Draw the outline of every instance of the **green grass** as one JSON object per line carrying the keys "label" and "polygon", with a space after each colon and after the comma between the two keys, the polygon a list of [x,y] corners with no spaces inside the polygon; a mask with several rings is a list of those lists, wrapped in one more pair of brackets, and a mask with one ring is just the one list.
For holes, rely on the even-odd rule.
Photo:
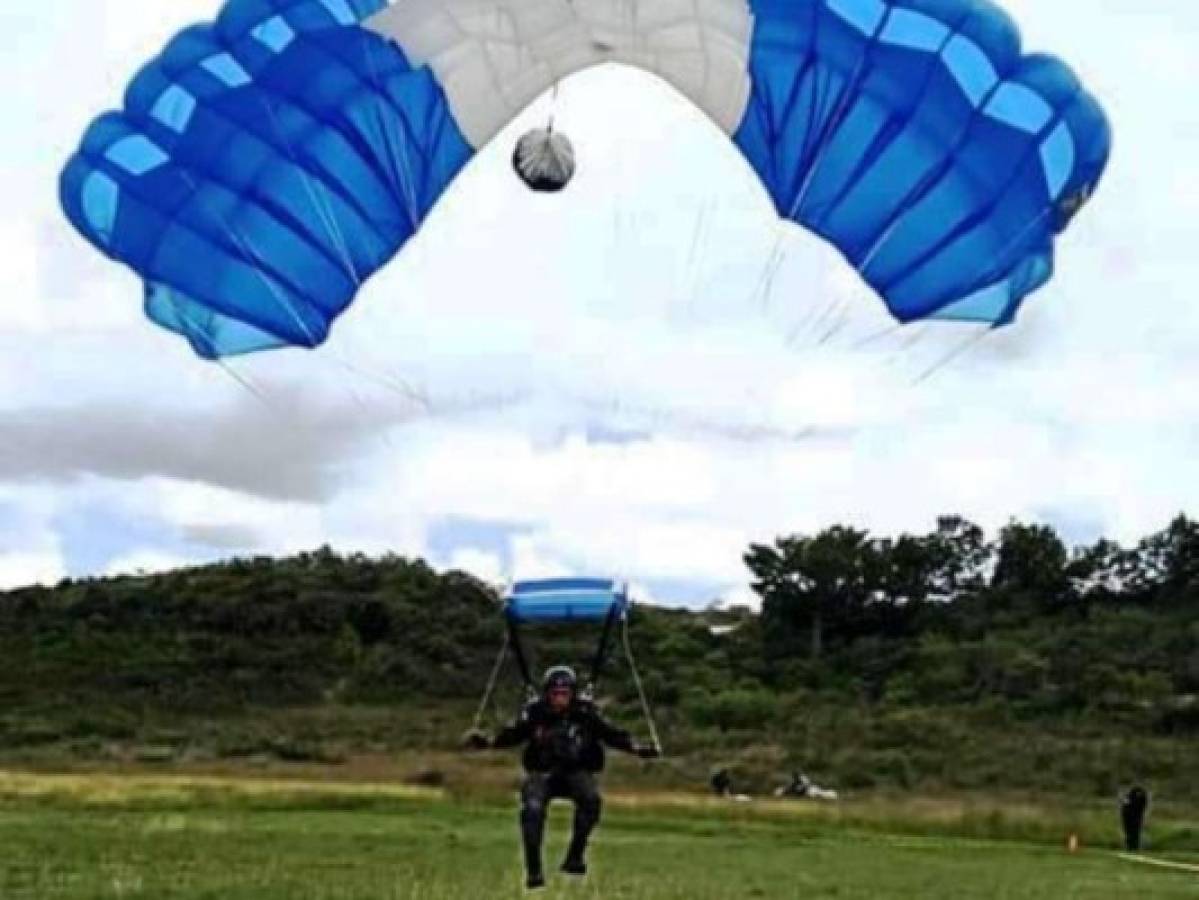
{"label": "green grass", "polygon": [[[472,900],[521,896],[513,804],[456,799],[434,789],[202,777],[0,775],[0,896],[7,900],[81,900],[87,898],[168,898],[245,900]],[[1103,849],[1067,854],[1059,844],[953,836],[954,827],[971,820],[943,807],[904,828],[900,817],[918,815],[914,808],[896,807],[884,814],[882,801],[835,812],[812,807],[765,804],[737,807],[678,797],[616,795],[593,848],[593,874],[582,884],[553,879],[546,897],[643,898],[1007,898],[1033,900],[1195,897],[1199,875],[1134,865]],[[554,814],[547,861],[561,854],[569,817],[564,807]]]}

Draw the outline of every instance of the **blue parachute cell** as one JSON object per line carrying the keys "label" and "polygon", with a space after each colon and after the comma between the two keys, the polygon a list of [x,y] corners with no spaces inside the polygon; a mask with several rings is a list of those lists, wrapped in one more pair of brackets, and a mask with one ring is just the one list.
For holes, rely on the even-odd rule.
{"label": "blue parachute cell", "polygon": [[1108,159],[1111,137],[1103,112],[1063,63],[1045,56],[1021,56],[1019,35],[1008,17],[989,0],[808,0],[753,0],[752,98],[734,139],[761,178],[780,214],[825,237],[843,253],[902,323],[931,317],[1008,324],[1024,298],[1051,278],[1054,239],[1093,192]]}
{"label": "blue parachute cell", "polygon": [[101,117],[89,130],[61,177],[61,202],[73,224],[105,253],[131,266],[146,281],[146,312],[153,321],[186,337],[200,356],[212,358],[283,346],[316,346],[326,338],[332,320],[348,306],[361,284],[393,256],[416,229],[449,182],[473,153],[457,130],[442,91],[427,68],[412,68],[398,48],[356,23],[383,6],[382,0],[231,0],[214,24],[186,29],[138,75],[128,89],[124,110]]}
{"label": "blue parachute cell", "polygon": [[603,620],[614,612],[621,616],[627,609],[629,601],[624,587],[609,579],[561,578],[516,583],[505,600],[505,614],[514,622]]}
{"label": "blue parachute cell", "polygon": [[[209,359],[278,347],[319,345],[366,280],[400,250],[471,156],[494,132],[487,119],[509,102],[485,67],[468,61],[487,41],[444,26],[458,0],[389,5],[383,0],[228,0],[215,23],[186,29],[132,81],[122,110],[99,117],[62,173],[60,199],[71,222],[95,245],[142,276],[147,315]],[[1062,62],[1047,56],[1023,55],[1015,26],[990,0],[752,0],[694,5],[694,34],[720,33],[740,17],[753,25],[718,45],[744,62],[745,100],[726,127],[783,216],[830,240],[903,322],[935,318],[1007,324],[1026,297],[1053,277],[1055,239],[1095,190],[1110,153],[1111,132],[1101,109]],[[503,42],[529,41],[508,62],[530,67],[511,76],[519,91],[603,59],[613,35],[587,37],[590,22],[550,35],[559,19],[531,16],[528,35],[501,35]],[[414,66],[404,46],[411,39],[416,60],[441,41],[441,57]],[[659,37],[648,33],[629,37],[632,59]],[[682,86],[706,109],[713,86]],[[549,67],[538,54],[556,49],[562,57]],[[651,15],[632,29],[660,27]],[[476,80],[492,93],[471,95]],[[679,71],[695,71],[688,56]]]}

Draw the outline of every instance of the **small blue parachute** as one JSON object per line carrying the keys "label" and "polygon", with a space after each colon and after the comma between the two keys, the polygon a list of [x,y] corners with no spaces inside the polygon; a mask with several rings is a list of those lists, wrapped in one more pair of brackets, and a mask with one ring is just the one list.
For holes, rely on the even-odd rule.
{"label": "small blue parachute", "polygon": [[199,355],[211,359],[273,348],[318,346],[368,278],[403,248],[463,166],[538,94],[575,71],[611,61],[638,66],[672,83],[729,135],[759,176],[780,215],[831,241],[902,322],[938,318],[1005,324],[1054,271],[1054,240],[1095,191],[1109,156],[1111,136],[1103,111],[1064,64],[1049,56],[1023,55],[1015,26],[991,0],[713,0],[698,5],[642,0],[637,18],[622,16],[623,0],[493,0],[484,6],[468,0],[228,0],[214,23],[184,30],[133,79],[121,110],[97,119],[61,175],[61,201],[68,218],[97,248],[142,276],[148,318],[186,338]]}
{"label": "small blue parachute", "polygon": [[516,582],[504,600],[504,612],[507,628],[506,648],[511,649],[526,687],[533,692],[536,688],[528,655],[521,637],[522,626],[531,623],[554,623],[589,622],[602,623],[602,629],[586,684],[588,692],[593,691],[598,682],[616,627],[626,627],[630,603],[626,587],[611,579],[583,578],[559,578]]}
{"label": "small blue parachute", "polygon": [[516,582],[505,601],[505,615],[513,622],[550,621],[603,621],[612,615],[623,616],[627,611],[629,602],[626,590],[611,579],[562,578]]}
{"label": "small blue parachute", "polygon": [[540,695],[543,685],[534,676],[533,661],[523,637],[525,626],[544,624],[596,623],[600,625],[600,635],[589,666],[579,687],[579,695],[588,701],[594,699],[613,642],[619,635],[627,670],[633,681],[653,746],[660,752],[662,747],[649,703],[633,654],[628,628],[631,605],[627,585],[610,578],[567,577],[515,582],[505,596],[503,610],[506,627],[505,636],[475,716],[471,732],[477,732],[494,693],[506,659],[511,653],[528,698]]}

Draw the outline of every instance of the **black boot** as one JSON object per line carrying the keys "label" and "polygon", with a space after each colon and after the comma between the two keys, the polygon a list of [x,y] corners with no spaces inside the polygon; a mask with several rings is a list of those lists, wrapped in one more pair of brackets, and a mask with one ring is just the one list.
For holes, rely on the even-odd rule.
{"label": "black boot", "polygon": [[568,874],[581,876],[586,874],[587,870],[585,859],[589,838],[600,819],[602,801],[591,776],[585,773],[576,774],[572,788],[575,810],[571,839],[566,857],[561,867],[561,871]]}
{"label": "black boot", "polygon": [[543,873],[541,851],[541,834],[539,828],[530,828],[524,832],[524,849],[526,880],[526,888],[530,890],[538,889],[545,886],[545,878]]}
{"label": "black boot", "polygon": [[534,840],[531,835],[526,834],[524,847],[526,879],[526,887],[531,890],[545,886],[540,847],[540,834]]}
{"label": "black boot", "polygon": [[522,804],[520,816],[520,827],[526,875],[526,888],[533,889],[544,887],[545,883],[542,862],[542,845],[544,832],[546,808],[542,793],[544,786],[540,780],[530,776],[522,790]]}
{"label": "black boot", "polygon": [[588,834],[584,833],[580,835],[577,830],[573,835],[565,858],[561,866],[561,871],[566,874],[582,876],[588,872],[585,858]]}
{"label": "black boot", "polygon": [[587,866],[585,860],[581,855],[577,856],[572,853],[568,854],[561,867],[561,871],[567,874],[579,876],[587,875]]}

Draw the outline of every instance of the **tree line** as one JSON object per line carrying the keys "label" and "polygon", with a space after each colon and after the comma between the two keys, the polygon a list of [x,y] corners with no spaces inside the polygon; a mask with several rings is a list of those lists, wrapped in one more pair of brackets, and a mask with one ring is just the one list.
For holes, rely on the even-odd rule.
{"label": "tree line", "polygon": [[[1027,778],[1081,779],[1105,790],[1135,761],[1186,778],[1199,775],[1189,747],[1199,723],[1199,525],[1182,516],[1129,547],[1105,540],[1072,548],[1048,525],[1013,522],[992,537],[962,517],[943,517],[929,533],[880,536],[843,524],[750,546],[743,555],[761,610],[723,609],[701,597],[690,611],[637,606],[631,632],[648,693],[678,751],[783,754],[846,779],[869,776],[904,785],[951,777],[958,786],[1011,780],[996,759],[1026,759]],[[160,573],[75,579],[0,593],[0,755],[93,754],[148,740],[236,755],[262,746],[301,756],[314,737],[342,748],[453,744],[487,677],[502,635],[498,590],[462,572],[438,572],[422,560],[337,553],[323,548],[280,559],[248,558]],[[596,634],[569,627],[545,629],[535,640],[540,663],[589,660]],[[626,671],[613,664],[602,695],[614,716],[635,722],[636,694]],[[516,679],[508,676],[495,716],[505,715],[520,698]]]}

